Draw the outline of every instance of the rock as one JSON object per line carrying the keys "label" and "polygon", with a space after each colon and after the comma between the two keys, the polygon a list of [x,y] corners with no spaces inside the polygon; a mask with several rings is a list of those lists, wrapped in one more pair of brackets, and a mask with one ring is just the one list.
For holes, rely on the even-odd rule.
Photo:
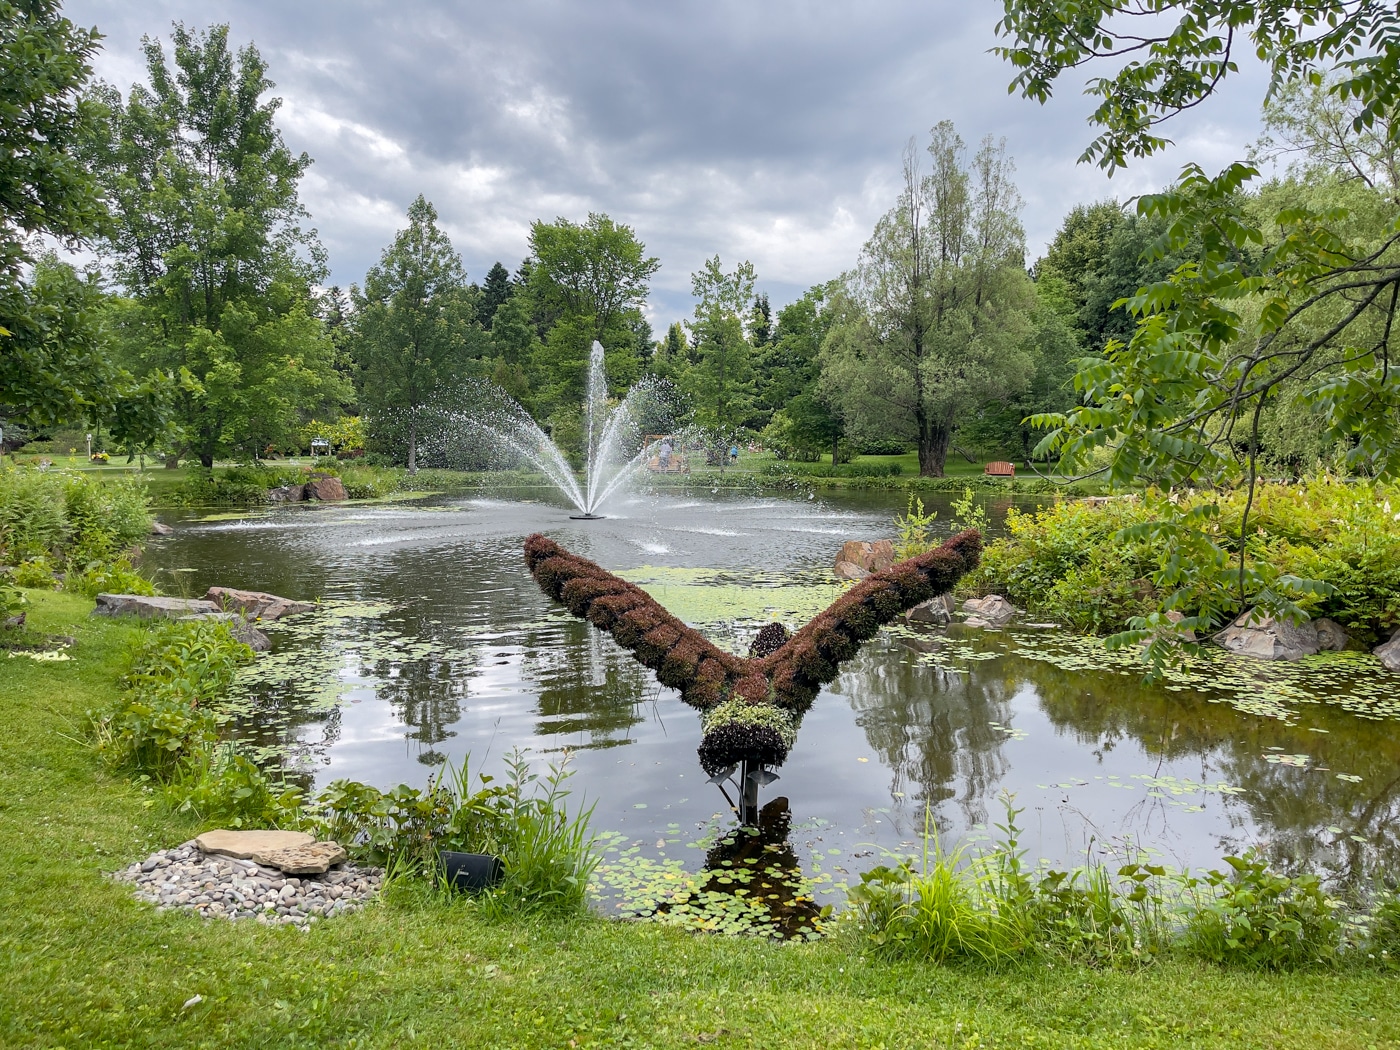
{"label": "rock", "polygon": [[174,529],[167,525],[157,520],[153,520],[150,531],[151,535],[160,536],[168,536],[174,534]]}
{"label": "rock", "polygon": [[1389,641],[1375,648],[1373,652],[1381,661],[1385,668],[1393,672],[1400,671],[1400,630],[1396,630]]}
{"label": "rock", "polygon": [[1296,626],[1279,621],[1251,609],[1239,617],[1230,625],[1213,637],[1216,642],[1231,652],[1264,660],[1295,660],[1317,653],[1320,649],[1317,625],[1310,621]]}
{"label": "rock", "polygon": [[868,571],[857,564],[849,561],[837,560],[835,567],[835,571],[838,576],[847,579],[857,581],[864,579],[869,575]]}
{"label": "rock", "polygon": [[917,605],[906,612],[906,620],[913,622],[929,623],[937,625],[945,625],[951,622],[955,606],[951,594],[943,594]]}
{"label": "rock", "polygon": [[334,840],[278,849],[260,851],[252,857],[260,863],[275,867],[289,874],[320,874],[326,872],[330,866],[345,862],[348,858],[347,851]]}
{"label": "rock", "polygon": [[193,842],[201,852],[240,859],[252,859],[254,855],[282,849],[310,845],[315,841],[312,835],[301,832],[270,830],[234,830],[218,829],[201,834]]}
{"label": "rock", "polygon": [[305,487],[301,485],[286,485],[269,489],[267,495],[270,502],[298,502],[306,500]]}
{"label": "rock", "polygon": [[326,501],[344,500],[348,497],[343,485],[339,478],[326,476],[328,477],[315,477],[304,486],[305,498]]}
{"label": "rock", "polygon": [[1313,621],[1316,631],[1320,650],[1345,651],[1351,644],[1351,639],[1343,627],[1330,618],[1321,618]]}
{"label": "rock", "polygon": [[234,638],[258,653],[271,651],[272,646],[269,637],[245,620],[238,618],[230,621],[230,632]]}
{"label": "rock", "polygon": [[[1008,600],[1001,596],[992,594],[981,598],[975,598],[964,601],[961,607],[962,611],[973,615],[966,622],[973,626],[983,626],[1002,627],[1011,621],[1019,612]],[[980,622],[972,623],[973,619]]]}
{"label": "rock", "polygon": [[131,615],[145,618],[162,617],[201,616],[220,612],[213,602],[196,599],[101,593],[96,596],[96,607],[91,615],[108,616]]}
{"label": "rock", "polygon": [[886,539],[873,542],[853,541],[846,542],[837,556],[835,564],[839,573],[841,562],[847,562],[863,569],[866,573],[883,571],[891,567],[895,560],[893,541]]}
{"label": "rock", "polygon": [[313,603],[294,601],[267,592],[249,591],[219,586],[209,587],[204,599],[214,603],[225,612],[241,612],[245,617],[271,621],[277,620],[284,616],[307,612],[316,608]]}
{"label": "rock", "polygon": [[976,628],[992,628],[1000,626],[978,615],[974,614],[966,618],[963,622],[964,626]]}

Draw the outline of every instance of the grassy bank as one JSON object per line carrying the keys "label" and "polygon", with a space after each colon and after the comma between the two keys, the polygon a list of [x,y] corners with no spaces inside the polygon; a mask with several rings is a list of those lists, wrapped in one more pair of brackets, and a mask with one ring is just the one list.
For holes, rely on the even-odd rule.
{"label": "grassy bank", "polygon": [[444,903],[421,891],[400,890],[378,907],[315,926],[307,933],[156,912],[101,874],[190,836],[195,827],[163,813],[139,787],[105,774],[83,735],[85,712],[113,700],[126,651],[140,627],[86,617],[91,603],[67,594],[31,592],[30,624],[39,631],[76,636],[68,662],[1,656],[0,836],[0,1046],[186,1046],[777,1047],[1400,1047],[1393,978],[1363,970],[1274,976],[1172,960],[1132,973],[1040,964],[998,972],[867,959],[846,936],[807,946],[691,936],[669,929],[592,920],[491,922],[467,902]]}

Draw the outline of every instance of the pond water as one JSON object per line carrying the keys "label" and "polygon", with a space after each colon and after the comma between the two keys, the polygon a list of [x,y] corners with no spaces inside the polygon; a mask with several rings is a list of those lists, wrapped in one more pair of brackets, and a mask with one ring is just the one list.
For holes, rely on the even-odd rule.
{"label": "pond water", "polygon": [[[525,748],[541,767],[568,754],[575,796],[595,805],[593,826],[613,832],[608,850],[633,874],[601,880],[605,908],[626,900],[642,878],[692,877],[733,817],[725,797],[698,765],[699,717],[610,640],[546,600],[522,565],[522,539],[537,530],[637,583],[724,648],[743,653],[756,629],[776,617],[797,628],[841,593],[829,566],[844,540],[889,537],[902,494],[804,496],[650,494],[620,499],[602,521],[571,521],[568,508],[535,494],[284,508],[246,515],[162,514],[177,530],[150,551],[165,590],[196,595],[218,583],[322,601],[321,610],[271,628],[274,650],[243,681],[244,738],[318,785],[346,776],[387,788],[401,782],[421,786],[442,763],[470,758],[471,772],[500,773],[508,751]],[[1368,879],[1400,862],[1400,747],[1391,721],[1394,699],[1364,655],[1336,654],[1300,668],[1217,660],[1194,678],[1144,686],[1140,667],[1052,627],[978,631],[956,626],[944,629],[901,626],[883,630],[815,701],[779,781],[761,792],[791,823],[786,847],[823,900],[891,853],[913,853],[928,819],[946,850],[994,836],[1012,797],[1028,856],[1071,868],[1086,856],[1144,852],[1180,868],[1200,868],[1255,845],[1285,869],[1308,868],[1341,882]],[[925,501],[947,522],[950,509],[936,498]]]}

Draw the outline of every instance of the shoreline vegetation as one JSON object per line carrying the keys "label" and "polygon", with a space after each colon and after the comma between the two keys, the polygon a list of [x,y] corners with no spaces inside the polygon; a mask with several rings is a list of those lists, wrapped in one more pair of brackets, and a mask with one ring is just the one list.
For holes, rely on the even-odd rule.
{"label": "shoreline vegetation", "polygon": [[[170,805],[153,780],[131,776],[103,757],[85,734],[90,711],[120,707],[134,654],[154,650],[148,625],[89,619],[81,596],[32,591],[29,629],[38,638],[73,640],[53,651],[66,659],[7,658],[0,707],[10,729],[0,743],[0,777],[6,785],[0,850],[11,877],[0,881],[0,947],[8,997],[0,1014],[0,1042],[20,1046],[253,1046],[265,1039],[270,1008],[283,1046],[452,1044],[469,1030],[479,1046],[857,1046],[1346,1047],[1400,1045],[1392,975],[1353,951],[1326,967],[1283,974],[1164,953],[1149,966],[1113,954],[1114,938],[1124,931],[1093,922],[1094,890],[1088,883],[1058,887],[1065,930],[1072,928],[1083,952],[1034,952],[1018,961],[978,952],[995,935],[982,898],[987,868],[973,883],[950,877],[956,859],[937,856],[907,885],[925,888],[914,908],[889,909],[904,883],[877,868],[866,882],[866,923],[843,919],[828,938],[813,944],[695,935],[657,925],[615,922],[576,912],[568,917],[493,912],[470,899],[450,899],[419,880],[392,879],[381,901],[363,911],[313,925],[308,933],[155,911],[106,876],[153,850],[187,840],[204,826],[195,810]],[[949,931],[928,925],[938,886],[953,890],[956,937],[939,941],[965,950],[936,951],[930,938]],[[1231,883],[1280,904],[1258,872]],[[1332,909],[1301,914],[1276,908],[1278,922],[1326,920]],[[1318,899],[1308,888],[1295,895],[1305,913]],[[1193,1001],[1189,1015],[1164,1003]],[[1005,877],[1009,854],[992,855]]]}
{"label": "shoreline vegetation", "polygon": [[[0,841],[13,877],[0,881],[0,943],[11,1000],[0,1016],[0,1043],[23,1045],[247,1045],[272,996],[288,1045],[381,1045],[455,1037],[466,1023],[485,1045],[835,1045],[857,1030],[870,1045],[1257,1046],[1400,1045],[1400,1027],[1389,1005],[1400,942],[1400,904],[1387,892],[1343,904],[1309,876],[1280,876],[1249,855],[1193,875],[1136,865],[1057,873],[1026,863],[1011,811],[1000,843],[973,857],[927,846],[922,861],[888,857],[866,874],[817,944],[783,944],[760,937],[701,937],[644,923],[609,921],[587,912],[583,888],[596,862],[587,812],[565,810],[565,773],[534,774],[523,762],[505,784],[470,786],[465,768],[423,788],[336,782],[314,797],[242,755],[225,739],[219,697],[249,653],[220,622],[148,623],[91,620],[88,584],[125,559],[151,526],[146,494],[133,478],[101,481],[85,472],[8,470],[0,475],[0,542],[14,574],[48,587],[15,587],[27,622],[0,635],[5,651],[0,708],[12,730],[0,745],[5,796]],[[298,932],[152,910],[104,875],[216,825],[300,827],[353,844],[357,858],[389,866],[392,876],[379,904]],[[457,845],[512,857],[518,875],[492,896],[454,900],[433,885],[435,849]],[[1201,1005],[1189,1019],[1160,1005],[1185,995]],[[1063,503],[1047,513],[1088,513],[1092,505]]]}

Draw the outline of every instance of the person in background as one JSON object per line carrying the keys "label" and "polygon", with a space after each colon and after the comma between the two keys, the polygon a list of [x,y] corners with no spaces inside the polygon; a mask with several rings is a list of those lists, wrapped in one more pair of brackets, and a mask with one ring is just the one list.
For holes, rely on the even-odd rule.
{"label": "person in background", "polygon": [[730,452],[730,459],[731,463],[737,463],[738,451],[737,445],[731,445]]}
{"label": "person in background", "polygon": [[672,452],[672,447],[668,439],[663,439],[659,448],[659,467],[662,472],[669,470],[670,460]]}

